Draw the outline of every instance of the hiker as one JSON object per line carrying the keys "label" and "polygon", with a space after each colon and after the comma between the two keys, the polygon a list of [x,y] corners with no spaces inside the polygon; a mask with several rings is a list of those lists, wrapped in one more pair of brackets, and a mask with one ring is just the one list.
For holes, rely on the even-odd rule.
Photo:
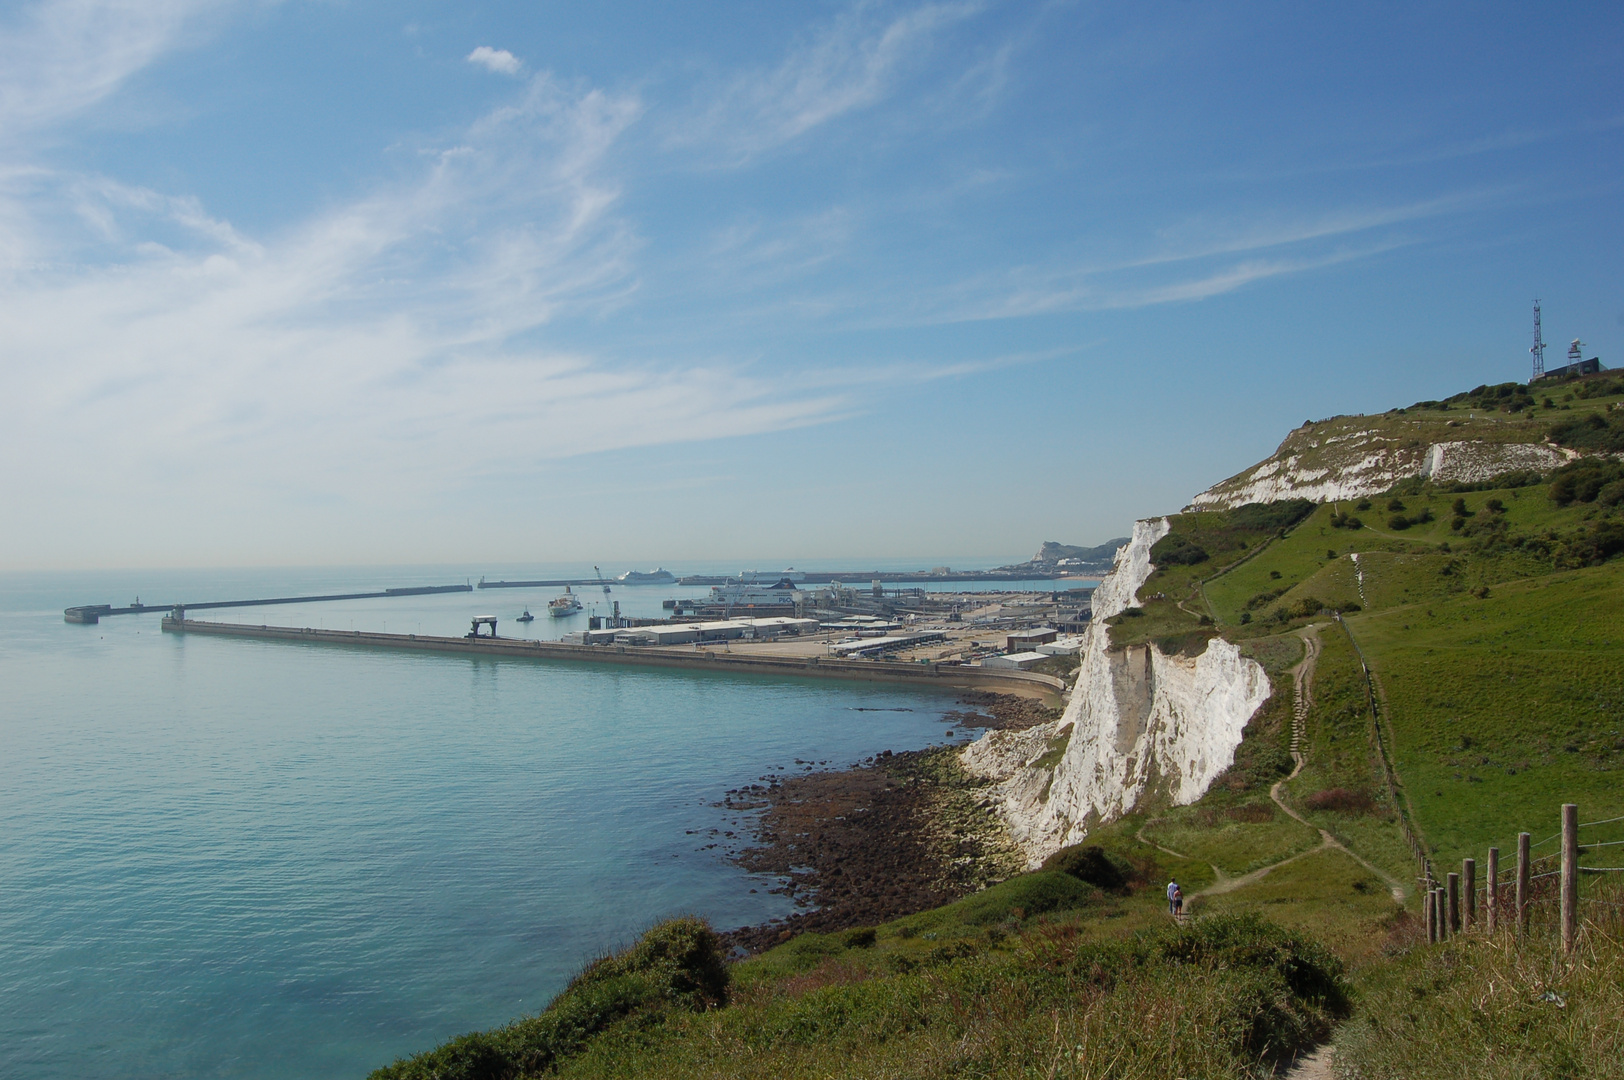
{"label": "hiker", "polygon": [[1182,889],[1175,885],[1172,900],[1173,915],[1175,920],[1182,921],[1182,916],[1183,896]]}
{"label": "hiker", "polygon": [[1166,894],[1169,906],[1169,913],[1176,916],[1177,912],[1175,896],[1181,896],[1180,888],[1176,880],[1170,880],[1166,889]]}

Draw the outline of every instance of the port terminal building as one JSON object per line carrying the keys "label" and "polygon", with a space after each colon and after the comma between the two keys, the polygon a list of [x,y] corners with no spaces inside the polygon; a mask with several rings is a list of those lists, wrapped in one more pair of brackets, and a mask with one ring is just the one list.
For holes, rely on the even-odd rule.
{"label": "port terminal building", "polygon": [[566,635],[563,640],[568,643],[594,645],[668,646],[716,641],[768,639],[817,632],[820,623],[813,618],[775,617],[662,624],[627,628],[609,628],[580,631]]}

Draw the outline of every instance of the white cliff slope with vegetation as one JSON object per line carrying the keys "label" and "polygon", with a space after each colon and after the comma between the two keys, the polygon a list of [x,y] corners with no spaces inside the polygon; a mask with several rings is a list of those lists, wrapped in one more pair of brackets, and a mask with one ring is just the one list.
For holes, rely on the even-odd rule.
{"label": "white cliff slope with vegetation", "polygon": [[1152,790],[1162,791],[1176,804],[1194,803],[1232,762],[1246,724],[1271,691],[1263,668],[1222,638],[1213,638],[1198,656],[1166,655],[1153,643],[1113,649],[1106,620],[1136,605],[1137,592],[1152,572],[1150,549],[1170,529],[1165,518],[1137,522],[1132,537],[1093,596],[1093,620],[1085,636],[1076,690],[1061,720],[1022,732],[991,732],[965,749],[962,760],[970,773],[993,781],[1005,821],[1033,866],[1061,847],[1080,841],[1093,824],[1122,816]]}

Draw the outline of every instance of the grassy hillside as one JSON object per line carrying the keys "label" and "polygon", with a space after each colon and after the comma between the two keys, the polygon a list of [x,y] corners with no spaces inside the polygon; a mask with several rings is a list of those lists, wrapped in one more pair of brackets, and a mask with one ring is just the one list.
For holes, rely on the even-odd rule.
{"label": "grassy hillside", "polygon": [[[1415,857],[1401,830],[1406,821],[1440,874],[1497,843],[1509,865],[1518,830],[1534,831],[1537,854],[1549,855],[1560,802],[1579,802],[1584,821],[1624,817],[1624,464],[1624,382],[1610,377],[1534,387],[1489,387],[1373,417],[1342,417],[1306,426],[1286,441],[1328,469],[1354,439],[1555,443],[1589,456],[1551,471],[1448,486],[1407,480],[1379,497],[1318,505],[1298,500],[1174,515],[1137,606],[1110,620],[1110,640],[1198,654],[1220,634],[1266,667],[1275,691],[1247,727],[1234,764],[1194,806],[1149,805],[1092,831],[1087,846],[948,906],[875,927],[800,936],[758,957],[724,966],[709,930],[693,919],[660,926],[632,950],[590,966],[545,1012],[380,1069],[378,1079],[533,1076],[1254,1077],[1322,1039],[1352,1011],[1336,1038],[1339,1071],[1364,1078],[1624,1076],[1616,1017],[1624,1010],[1624,896],[1605,874],[1581,879],[1587,927],[1578,964],[1565,961],[1553,943],[1547,878],[1529,939],[1471,937],[1430,947],[1419,936]],[[1586,830],[1584,866],[1624,864],[1624,820]],[[1194,922],[1172,926],[1161,888],[1179,879]]]}

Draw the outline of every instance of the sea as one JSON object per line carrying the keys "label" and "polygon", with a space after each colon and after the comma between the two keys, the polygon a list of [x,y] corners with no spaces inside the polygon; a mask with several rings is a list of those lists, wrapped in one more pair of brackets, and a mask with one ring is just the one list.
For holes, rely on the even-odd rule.
{"label": "sea", "polygon": [[[0,574],[0,1076],[23,1078],[358,1078],[398,1057],[540,1010],[582,965],[673,913],[698,913],[724,929],[787,915],[791,902],[730,862],[750,823],[720,806],[725,791],[768,777],[848,765],[880,752],[936,746],[975,733],[943,723],[956,695],[931,688],[371,650],[162,633],[158,613],[105,617],[98,626],[65,624],[62,609],[77,604],[190,603],[494,580],[593,577],[591,566],[526,566],[123,571]],[[588,613],[556,621],[545,612],[557,589],[500,590],[197,612],[195,617],[262,624],[434,634],[463,634],[474,615],[497,614],[503,636],[559,637],[618,600],[625,615],[660,615],[662,600],[705,594],[703,587],[613,585],[578,588]],[[680,572],[735,573],[738,567],[694,566]],[[1041,581],[995,587],[1054,589]]]}

